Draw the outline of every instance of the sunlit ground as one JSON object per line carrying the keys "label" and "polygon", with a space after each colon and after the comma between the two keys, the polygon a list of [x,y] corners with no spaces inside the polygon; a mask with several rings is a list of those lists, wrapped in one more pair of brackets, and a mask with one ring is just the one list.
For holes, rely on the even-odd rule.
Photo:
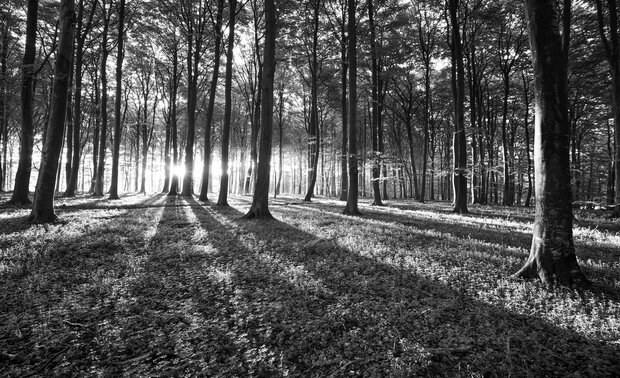
{"label": "sunlit ground", "polygon": [[0,376],[101,376],[501,376],[614,376],[620,369],[620,225],[591,212],[577,213],[575,237],[580,264],[594,284],[590,289],[553,288],[509,278],[525,261],[531,236],[531,209],[472,207],[472,216],[452,215],[449,204],[388,201],[389,207],[373,207],[364,199],[361,205],[362,217],[342,216],[342,202],[320,198],[308,204],[290,196],[272,201],[271,209],[278,220],[266,223],[239,220],[252,198],[231,196],[231,208],[222,208],[179,197],[130,195],[116,201],[84,197],[57,201],[61,224],[30,226],[24,221],[28,209],[4,207],[0,208],[0,341]]}

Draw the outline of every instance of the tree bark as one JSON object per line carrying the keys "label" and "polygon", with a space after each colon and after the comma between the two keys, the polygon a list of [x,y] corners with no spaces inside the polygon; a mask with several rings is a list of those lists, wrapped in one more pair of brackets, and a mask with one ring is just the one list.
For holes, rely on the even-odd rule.
{"label": "tree bark", "polygon": [[359,194],[358,183],[357,142],[357,63],[356,54],[357,42],[356,19],[356,0],[348,0],[348,55],[349,77],[349,131],[348,137],[349,151],[348,155],[349,171],[349,182],[347,202],[342,214],[355,215],[361,215],[358,208],[358,198]]}
{"label": "tree bark", "polygon": [[125,0],[120,0],[119,12],[118,16],[117,45],[116,76],[115,112],[115,122],[113,148],[112,163],[112,168],[111,183],[109,193],[109,199],[114,200],[119,199],[118,192],[118,178],[119,170],[120,148],[120,144],[122,136],[121,112],[122,88],[122,69],[124,54],[123,46],[124,38]]}
{"label": "tree bark", "polygon": [[248,212],[244,216],[245,219],[259,219],[268,220],[274,218],[268,209],[268,204],[270,177],[270,169],[272,142],[273,120],[273,104],[274,80],[276,65],[276,56],[275,51],[276,47],[277,27],[277,11],[275,5],[274,0],[265,0],[264,4],[265,10],[265,26],[266,24],[264,55],[263,62],[263,78],[261,82],[262,99],[260,147],[255,188],[254,191],[252,204]]}
{"label": "tree bark", "polygon": [[221,53],[221,46],[222,34],[221,30],[223,19],[224,0],[218,0],[218,4],[215,24],[214,59],[213,70],[209,93],[209,99],[206,111],[205,120],[205,126],[203,167],[201,189],[199,200],[204,201],[208,201],[208,194],[210,170],[211,158],[211,134],[213,114],[218,81]]}
{"label": "tree bark", "polygon": [[452,38],[452,45],[451,47],[453,67],[453,86],[455,106],[455,129],[453,142],[454,158],[453,156],[454,164],[453,186],[454,194],[454,206],[453,211],[460,214],[468,213],[467,204],[467,169],[466,140],[464,120],[464,71],[460,31],[457,13],[459,4],[458,0],[449,0],[450,15]]}
{"label": "tree bark", "polygon": [[56,221],[58,218],[54,212],[54,191],[59,157],[61,153],[65,119],[67,113],[66,109],[69,86],[75,17],[73,0],[62,0],[59,13],[60,36],[54,71],[54,80],[50,119],[47,128],[46,140],[43,148],[42,159],[37,182],[33,209],[29,219],[34,223],[46,223]]}
{"label": "tree bark", "polygon": [[106,10],[105,4],[105,0],[102,1],[103,21],[103,30],[101,40],[101,64],[100,68],[101,84],[101,94],[100,115],[101,125],[99,143],[100,141],[98,163],[96,176],[94,196],[104,196],[105,165],[105,161],[107,150],[107,103],[108,99],[107,88],[107,60],[109,52],[108,53],[107,41],[111,9]]}
{"label": "tree bark", "polygon": [[26,25],[26,40],[23,60],[22,75],[21,102],[22,124],[20,131],[20,146],[19,161],[13,193],[9,203],[16,204],[30,204],[29,193],[30,178],[31,174],[34,137],[33,110],[34,74],[34,68],[36,53],[37,21],[38,13],[38,0],[28,0],[28,5]]}
{"label": "tree bark", "polygon": [[220,190],[217,206],[229,206],[227,201],[228,195],[229,178],[228,171],[231,122],[232,104],[232,71],[233,57],[236,10],[237,0],[229,0],[229,30],[227,52],[227,57],[225,77],[225,108],[222,133],[221,160],[221,167]]}
{"label": "tree bark", "polygon": [[536,213],[530,255],[525,265],[515,274],[520,277],[529,278],[538,277],[544,283],[576,284],[585,283],[586,279],[577,263],[573,240],[572,227],[573,215],[572,210],[569,151],[570,131],[568,120],[567,75],[566,63],[563,58],[561,38],[559,31],[557,10],[555,0],[525,0],[535,78],[536,109],[535,122],[535,143]]}

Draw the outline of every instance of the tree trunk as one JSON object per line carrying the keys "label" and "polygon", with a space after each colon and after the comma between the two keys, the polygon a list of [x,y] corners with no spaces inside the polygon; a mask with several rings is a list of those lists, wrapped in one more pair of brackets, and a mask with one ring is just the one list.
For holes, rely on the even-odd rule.
{"label": "tree trunk", "polygon": [[22,119],[22,126],[20,130],[20,146],[19,161],[13,193],[9,203],[16,204],[30,204],[31,202],[28,196],[32,166],[32,161],[34,138],[33,109],[34,75],[34,67],[36,55],[37,22],[38,6],[38,0],[28,0],[28,5],[26,25],[26,38],[22,71],[21,105]]}
{"label": "tree trunk", "polygon": [[60,29],[58,50],[55,63],[53,93],[50,118],[47,128],[47,134],[42,154],[42,159],[39,171],[33,208],[30,219],[33,223],[45,223],[52,222],[58,219],[54,212],[54,190],[59,157],[61,153],[64,125],[67,112],[67,100],[69,88],[73,42],[74,24],[75,17],[73,0],[62,0],[60,7],[59,18]]}
{"label": "tree trunk", "polygon": [[205,120],[204,153],[203,151],[203,168],[201,186],[201,190],[199,200],[204,201],[208,201],[208,194],[210,170],[211,158],[211,135],[212,123],[215,99],[217,88],[217,83],[219,75],[219,71],[221,52],[221,46],[222,34],[221,29],[223,21],[223,16],[224,0],[219,0],[217,10],[216,21],[214,26],[215,30],[214,55],[213,71],[209,91],[209,99],[206,111]]}
{"label": "tree trunk", "polygon": [[349,182],[347,202],[342,214],[355,215],[361,215],[358,208],[358,184],[357,141],[357,57],[356,52],[357,44],[356,21],[356,0],[348,0],[348,48],[349,84],[349,131],[348,137],[349,151],[348,157],[349,169]]}
{"label": "tree trunk", "polygon": [[[228,173],[230,137],[232,108],[232,72],[233,56],[236,8],[237,0],[229,0],[229,11],[230,15],[229,24],[229,29],[225,78],[225,109],[222,133],[221,158],[221,167],[220,190],[217,206],[228,206],[227,197],[228,199],[228,191],[229,177]],[[267,188],[269,184],[267,179]]]}
{"label": "tree trunk", "polygon": [[341,159],[341,188],[340,201],[347,201],[348,185],[347,160],[348,137],[347,134],[347,71],[348,67],[346,49],[346,26],[343,15],[343,20],[341,30],[341,61],[342,59],[341,66],[341,103],[342,125],[342,136]]}
{"label": "tree trunk", "polygon": [[[376,47],[376,42],[374,18],[373,0],[368,0],[367,3],[369,19],[370,37],[371,67],[371,97],[372,103],[371,124],[372,150],[372,174],[373,200],[372,206],[383,206],[380,187],[381,173],[381,155],[379,145],[379,87],[378,79],[379,74],[378,61]],[[384,194],[387,198],[387,193],[384,189]]]}
{"label": "tree trunk", "polygon": [[102,1],[102,8],[104,13],[103,18],[103,30],[101,40],[101,64],[100,68],[101,82],[101,97],[100,112],[101,126],[99,142],[100,142],[99,150],[98,165],[97,169],[94,196],[104,196],[105,165],[107,138],[107,102],[108,98],[107,89],[107,61],[108,55],[107,40],[111,9],[106,11],[105,6],[105,0]]}
{"label": "tree trunk", "polygon": [[[172,162],[174,168],[173,172],[176,169],[178,162],[177,126],[177,93],[179,84],[178,61],[178,52],[179,50],[178,43],[175,39],[172,53],[173,69],[171,81],[171,92],[170,96],[171,106],[171,140],[173,153]],[[178,182],[179,178],[175,171],[171,176],[170,190],[167,196],[176,196],[178,193]]]}
{"label": "tree trunk", "polygon": [[563,58],[561,39],[557,22],[558,18],[555,0],[525,0],[530,34],[530,40],[535,77],[536,118],[535,137],[536,211],[531,251],[528,261],[515,275],[526,278],[539,277],[543,283],[577,284],[586,282],[586,278],[581,271],[576,259],[572,231],[572,215],[569,148],[570,131],[568,122],[567,75],[566,63]]}
{"label": "tree trunk", "polygon": [[257,167],[256,183],[254,191],[252,204],[248,212],[244,216],[245,219],[273,219],[268,207],[270,175],[271,149],[272,145],[273,113],[273,102],[274,80],[276,65],[276,56],[275,54],[277,31],[276,9],[274,0],[264,0],[265,14],[265,27],[266,25],[265,37],[263,78],[261,81],[262,101],[261,116],[261,129],[259,159]]}
{"label": "tree trunk", "polygon": [[112,168],[111,183],[109,193],[109,199],[114,200],[119,199],[118,192],[118,176],[120,153],[120,144],[122,136],[121,111],[122,89],[122,69],[124,54],[123,46],[124,38],[125,0],[120,0],[118,19],[117,44],[116,77],[115,111],[115,118],[114,139],[112,161]]}
{"label": "tree trunk", "polygon": [[466,140],[464,120],[464,72],[462,51],[460,35],[460,28],[457,15],[459,2],[456,0],[449,0],[450,15],[452,38],[452,43],[451,47],[453,68],[453,89],[455,105],[455,129],[453,142],[454,158],[454,175],[453,179],[454,197],[454,206],[453,211],[461,214],[468,213],[467,204],[467,169]]}

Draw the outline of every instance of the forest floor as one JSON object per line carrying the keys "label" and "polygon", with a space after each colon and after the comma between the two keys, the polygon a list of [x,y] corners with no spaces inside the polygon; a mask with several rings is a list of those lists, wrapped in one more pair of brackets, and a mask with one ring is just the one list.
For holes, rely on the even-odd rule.
{"label": "forest floor", "polygon": [[229,207],[218,207],[189,198],[133,195],[114,201],[84,197],[57,200],[60,222],[48,225],[29,225],[27,208],[0,205],[0,377],[55,376],[237,376],[241,377],[436,376],[518,377],[571,376],[620,376],[620,224],[593,212],[577,212],[575,239],[579,262],[594,285],[585,289],[546,287],[537,282],[510,278],[526,260],[531,239],[532,209],[471,206],[472,215],[452,215],[448,203],[417,203],[408,200],[388,201],[387,207],[371,207],[368,200],[361,200],[362,217],[341,216],[343,202],[319,198],[309,204],[288,196],[274,201],[270,207],[277,220],[266,222],[240,220],[252,198],[232,196]]}

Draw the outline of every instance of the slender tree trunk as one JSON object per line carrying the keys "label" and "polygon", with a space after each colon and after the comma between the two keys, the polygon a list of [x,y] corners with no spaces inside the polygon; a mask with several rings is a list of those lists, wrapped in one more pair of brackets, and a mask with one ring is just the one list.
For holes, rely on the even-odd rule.
{"label": "slender tree trunk", "polygon": [[116,71],[116,83],[115,106],[115,122],[113,147],[111,184],[109,192],[109,199],[114,200],[119,199],[118,192],[119,161],[120,159],[120,144],[122,136],[121,112],[122,88],[122,69],[124,54],[123,46],[124,38],[125,0],[120,0],[120,4],[118,12],[117,50]]}
{"label": "slender tree trunk", "polygon": [[54,212],[54,190],[59,157],[61,152],[64,127],[67,110],[67,103],[71,66],[71,60],[73,44],[74,24],[75,17],[73,0],[62,0],[60,7],[59,18],[60,29],[58,50],[55,63],[53,93],[50,118],[47,128],[47,135],[43,149],[42,158],[37,184],[37,188],[30,220],[34,223],[46,223],[56,221],[58,218]]}
{"label": "slender tree trunk", "polygon": [[[236,6],[236,0],[229,0],[230,15],[229,24],[229,31],[227,51],[227,57],[225,77],[225,110],[223,123],[222,138],[220,191],[217,204],[219,206],[228,206],[227,200],[228,196],[229,174],[228,176],[229,156],[230,135],[231,125],[232,101],[232,70],[233,58]],[[268,179],[267,184],[268,187]]]}
{"label": "slender tree trunk", "polygon": [[222,35],[221,29],[223,21],[223,16],[224,0],[218,0],[217,12],[215,25],[214,60],[212,77],[209,92],[209,100],[207,106],[205,118],[205,128],[203,160],[203,167],[201,189],[199,200],[204,201],[208,201],[208,196],[211,156],[211,134],[213,114],[219,74],[219,70],[221,54],[221,45]]}
{"label": "slender tree trunk", "polygon": [[348,0],[348,55],[349,77],[349,129],[348,140],[349,148],[348,160],[349,166],[349,182],[347,202],[343,212],[344,214],[353,215],[361,215],[358,208],[358,189],[357,134],[357,57],[356,53],[357,49],[356,14],[356,0]]}
{"label": "slender tree trunk", "polygon": [[[173,48],[173,55],[172,59],[173,63],[173,69],[171,81],[171,93],[170,97],[171,105],[171,139],[173,155],[172,161],[173,163],[173,167],[176,169],[178,162],[177,128],[177,92],[179,83],[178,74],[178,52],[179,50],[178,43],[175,39],[175,44]],[[178,182],[179,178],[175,171],[172,175],[168,196],[176,196],[178,193]]]}
{"label": "slender tree trunk", "polygon": [[347,116],[347,73],[348,65],[347,61],[346,44],[347,43],[346,36],[346,24],[344,20],[344,14],[343,19],[341,33],[342,42],[341,43],[341,76],[342,74],[341,83],[341,101],[342,123],[341,171],[341,188],[340,201],[347,201],[348,185],[347,160],[348,137],[347,132],[347,125],[348,121]]}
{"label": "slender tree trunk", "polygon": [[[371,109],[371,118],[372,156],[373,162],[372,169],[373,206],[383,206],[380,187],[381,173],[381,155],[379,145],[379,82],[379,74],[375,29],[373,0],[368,0],[367,3],[369,20],[370,36],[371,68],[371,98],[372,102]],[[384,188],[384,195],[388,196]]]}
{"label": "slender tree trunk", "polygon": [[34,76],[34,67],[36,55],[37,22],[38,12],[38,0],[28,0],[28,5],[26,25],[26,38],[22,70],[21,106],[22,120],[22,126],[20,130],[20,146],[19,161],[13,193],[9,203],[18,204],[30,204],[29,193],[30,178],[31,174],[34,139],[33,108]]}
{"label": "slender tree trunk", "polygon": [[261,130],[259,159],[257,167],[257,173],[252,205],[249,210],[244,216],[245,219],[272,219],[273,217],[269,210],[268,205],[270,174],[271,151],[272,145],[274,80],[276,65],[275,53],[277,32],[276,8],[273,0],[264,0],[265,14],[265,21],[266,29],[265,34],[264,63],[263,76],[261,88],[262,94],[261,123]]}
{"label": "slender tree trunk", "polygon": [[110,16],[109,15],[110,10],[105,11],[105,0],[103,0],[102,7],[104,10],[104,22],[101,40],[101,64],[100,68],[101,76],[101,94],[100,117],[101,121],[100,142],[98,164],[98,169],[96,175],[95,191],[94,196],[104,196],[105,165],[107,138],[107,102],[108,98],[107,89],[107,63],[108,53],[107,40]]}
{"label": "slender tree trunk", "polygon": [[567,74],[566,63],[563,58],[561,39],[557,22],[558,18],[555,0],[525,0],[530,35],[530,40],[535,77],[536,118],[535,139],[536,210],[532,244],[528,261],[515,275],[526,278],[538,277],[544,283],[578,284],[585,283],[586,279],[577,263],[573,240],[572,228],[573,212],[572,214],[569,150],[570,129],[568,122]]}

